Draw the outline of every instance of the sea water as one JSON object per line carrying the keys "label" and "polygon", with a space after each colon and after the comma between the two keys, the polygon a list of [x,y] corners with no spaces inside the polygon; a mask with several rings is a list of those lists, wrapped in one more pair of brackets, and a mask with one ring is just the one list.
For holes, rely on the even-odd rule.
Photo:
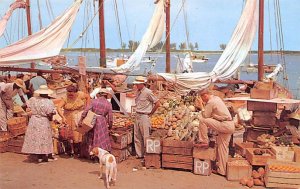
{"label": "sea water", "polygon": [[[284,60],[280,55],[270,54],[264,54],[264,63],[268,65],[269,64],[283,64],[285,61],[286,69],[287,80],[283,80],[283,72],[280,72],[277,78],[277,81],[282,84],[286,83],[289,85],[285,86],[294,94],[294,98],[300,99],[300,74],[299,70],[300,66],[300,54],[290,54],[284,55]],[[147,74],[148,72],[157,73],[165,72],[165,54],[161,53],[148,53],[143,57],[154,59],[156,63],[142,63],[139,70],[135,71],[130,74]],[[84,52],[86,53],[78,52],[69,52],[65,54],[69,61],[68,61],[70,65],[77,65],[78,61],[77,60],[79,55],[86,56],[88,66],[99,66],[99,53],[93,52]],[[211,53],[206,54],[202,54],[208,58],[208,61],[204,63],[193,63],[194,72],[208,72],[212,71],[221,54]],[[178,59],[184,57],[184,53],[171,53],[171,72],[175,72]],[[240,71],[240,79],[247,80],[258,80],[257,72],[251,73],[244,72]],[[243,64],[248,64],[250,63],[257,64],[257,54],[250,54],[246,59]],[[120,53],[112,52],[114,53],[107,53],[107,56],[111,57],[115,57],[120,56]],[[133,77],[130,77],[128,81],[133,80]],[[128,53],[123,53],[127,56],[131,55]]]}

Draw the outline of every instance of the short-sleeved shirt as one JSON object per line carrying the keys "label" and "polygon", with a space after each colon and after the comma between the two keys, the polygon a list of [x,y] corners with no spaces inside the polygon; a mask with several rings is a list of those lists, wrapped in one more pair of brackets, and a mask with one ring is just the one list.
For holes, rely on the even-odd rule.
{"label": "short-sleeved shirt", "polygon": [[204,110],[205,110],[202,114],[204,118],[213,118],[219,121],[231,121],[232,119],[232,117],[228,109],[225,104],[220,97],[216,96],[212,96],[212,97],[207,103]]}
{"label": "short-sleeved shirt", "polygon": [[19,96],[24,96],[24,93],[22,89],[21,88],[17,89],[13,89],[13,87],[14,83],[7,83],[3,85],[1,85],[1,91],[3,91],[2,98],[4,102],[5,100],[6,105],[8,105],[10,110],[13,106],[13,98],[18,92]]}
{"label": "short-sleeved shirt", "polygon": [[46,80],[42,77],[41,76],[37,76],[33,78],[30,80],[31,85],[32,83],[33,89],[34,91],[39,89],[41,85],[47,85],[47,84]]}
{"label": "short-sleeved shirt", "polygon": [[153,92],[149,89],[145,87],[140,91],[139,91],[135,100],[136,106],[136,112],[139,113],[146,114],[150,114],[154,106],[154,105],[158,100],[159,99],[155,96],[154,96]]}

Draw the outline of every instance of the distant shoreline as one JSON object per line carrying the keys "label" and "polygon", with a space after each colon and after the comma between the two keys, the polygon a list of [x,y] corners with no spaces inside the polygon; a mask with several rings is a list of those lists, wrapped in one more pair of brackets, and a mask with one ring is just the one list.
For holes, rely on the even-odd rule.
{"label": "distant shoreline", "polygon": [[[65,52],[99,52],[99,49],[91,48],[73,48],[71,49],[63,49],[60,51]],[[109,52],[113,52],[128,53],[133,52],[128,49],[106,49],[108,53]],[[196,51],[198,50],[192,52],[195,52],[193,53],[210,54],[222,54],[223,51]],[[300,51],[284,51],[283,50],[284,54],[289,54],[300,55]],[[282,52],[276,51],[264,51],[265,54],[279,54]],[[171,50],[172,53],[183,53],[188,52],[190,51],[182,50]],[[147,51],[147,53],[154,54],[161,54],[165,52],[163,51],[161,52]],[[257,54],[257,51],[252,51],[249,53],[256,54]]]}

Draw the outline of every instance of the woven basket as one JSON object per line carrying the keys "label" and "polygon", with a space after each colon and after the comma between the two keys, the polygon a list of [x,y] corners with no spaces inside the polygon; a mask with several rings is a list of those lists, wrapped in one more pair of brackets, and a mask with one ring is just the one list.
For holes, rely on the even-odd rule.
{"label": "woven basket", "polygon": [[10,119],[7,121],[8,131],[14,136],[16,136],[20,135],[25,134],[27,126],[27,119],[24,117],[15,117]]}

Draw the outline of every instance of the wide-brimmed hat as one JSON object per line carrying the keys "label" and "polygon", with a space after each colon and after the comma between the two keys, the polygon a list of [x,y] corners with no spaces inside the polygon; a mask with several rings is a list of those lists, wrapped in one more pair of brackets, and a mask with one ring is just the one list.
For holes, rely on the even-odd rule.
{"label": "wide-brimmed hat", "polygon": [[92,92],[91,94],[90,92],[90,97],[93,98],[97,97],[96,96],[96,94],[101,93],[111,94],[110,90],[109,90],[105,88],[95,88]]}
{"label": "wide-brimmed hat", "polygon": [[24,82],[22,79],[17,79],[13,82],[22,89],[23,89],[24,92],[26,89]]}
{"label": "wide-brimmed hat", "polygon": [[54,93],[53,92],[51,89],[47,89],[49,88],[45,85],[41,85],[40,88],[34,91],[35,94],[40,94],[38,95],[42,94],[46,94],[50,95]]}
{"label": "wide-brimmed hat", "polygon": [[147,81],[146,77],[141,76],[137,76],[133,82],[133,84],[143,84],[147,82]]}

